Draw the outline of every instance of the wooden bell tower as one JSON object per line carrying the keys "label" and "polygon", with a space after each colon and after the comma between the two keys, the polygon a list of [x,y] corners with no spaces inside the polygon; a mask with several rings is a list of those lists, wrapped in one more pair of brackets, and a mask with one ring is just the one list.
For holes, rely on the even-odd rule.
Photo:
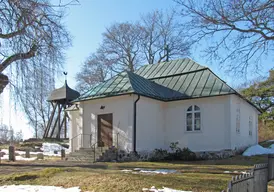
{"label": "wooden bell tower", "polygon": [[[80,96],[79,92],[76,91],[70,88],[67,84],[67,80],[65,80],[65,85],[60,88],[53,90],[50,95],[47,101],[51,103],[53,109],[50,116],[44,133],[43,138],[52,138],[59,139],[63,138],[66,139],[67,137],[67,123],[68,117],[67,113],[65,109],[71,106],[71,101],[79,97]],[[67,74],[65,71],[64,73],[65,77]]]}

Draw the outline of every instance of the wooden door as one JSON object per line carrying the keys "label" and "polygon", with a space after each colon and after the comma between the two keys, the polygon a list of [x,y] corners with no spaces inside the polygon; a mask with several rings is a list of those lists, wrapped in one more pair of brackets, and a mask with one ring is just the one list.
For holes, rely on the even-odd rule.
{"label": "wooden door", "polygon": [[113,118],[112,114],[101,114],[103,115],[98,115],[98,146],[101,147],[108,146],[112,146],[113,138],[111,137],[113,137],[112,133],[113,129],[112,121],[113,123]]}

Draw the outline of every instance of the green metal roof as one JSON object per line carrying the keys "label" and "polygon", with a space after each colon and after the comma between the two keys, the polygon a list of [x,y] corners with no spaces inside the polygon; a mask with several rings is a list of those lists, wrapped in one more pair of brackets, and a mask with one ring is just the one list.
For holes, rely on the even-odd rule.
{"label": "green metal roof", "polygon": [[134,93],[145,96],[161,100],[166,101],[178,99],[182,99],[187,97],[188,96],[182,93],[171,89],[144,78],[131,72],[126,72],[129,74],[127,74],[130,81],[131,87]]}
{"label": "green metal roof", "polygon": [[202,66],[190,59],[186,58],[177,60],[155,64],[146,65],[137,70],[135,73],[129,72],[123,72],[110,79],[95,86],[89,91],[79,97],[76,101],[86,100],[133,93],[139,94],[145,96],[164,101],[168,101],[194,98],[210,96],[214,96],[237,93],[217,76],[212,71],[206,67]]}

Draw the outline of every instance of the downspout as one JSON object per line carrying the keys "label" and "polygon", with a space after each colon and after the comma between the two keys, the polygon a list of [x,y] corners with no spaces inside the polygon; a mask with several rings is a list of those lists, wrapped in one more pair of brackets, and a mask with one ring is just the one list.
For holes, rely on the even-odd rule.
{"label": "downspout", "polygon": [[133,150],[135,154],[136,152],[136,120],[137,118],[136,119],[137,114],[136,116],[137,112],[137,107],[136,107],[138,100],[139,102],[140,96],[140,95],[137,96],[139,97],[135,100],[133,108]]}

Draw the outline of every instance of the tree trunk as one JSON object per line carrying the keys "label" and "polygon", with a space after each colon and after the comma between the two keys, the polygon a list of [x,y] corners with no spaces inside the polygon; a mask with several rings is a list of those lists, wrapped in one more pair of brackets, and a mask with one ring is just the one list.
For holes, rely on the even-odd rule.
{"label": "tree trunk", "polygon": [[0,94],[1,94],[6,86],[9,82],[9,80],[7,76],[1,73],[0,74]]}

